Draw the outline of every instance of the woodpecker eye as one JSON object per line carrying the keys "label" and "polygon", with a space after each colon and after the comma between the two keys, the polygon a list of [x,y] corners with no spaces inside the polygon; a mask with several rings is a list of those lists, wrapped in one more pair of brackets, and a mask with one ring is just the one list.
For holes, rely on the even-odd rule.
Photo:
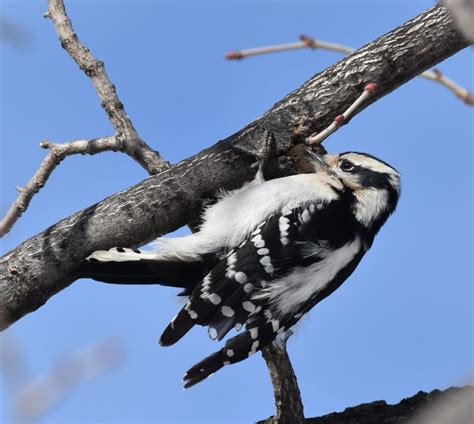
{"label": "woodpecker eye", "polygon": [[340,169],[346,172],[350,172],[351,171],[354,169],[354,164],[351,162],[347,160],[343,160],[340,164]]}

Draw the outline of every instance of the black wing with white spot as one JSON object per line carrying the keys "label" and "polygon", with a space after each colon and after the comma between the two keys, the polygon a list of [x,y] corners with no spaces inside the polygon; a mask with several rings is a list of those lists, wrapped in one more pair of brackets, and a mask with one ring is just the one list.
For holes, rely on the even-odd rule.
{"label": "black wing with white spot", "polygon": [[[298,309],[284,314],[263,295],[273,283],[288,274],[296,267],[305,267],[322,259],[328,239],[318,239],[318,234],[326,238],[331,231],[328,227],[333,221],[329,209],[337,216],[337,201],[332,206],[311,204],[294,208],[286,207],[259,225],[251,235],[239,246],[233,249],[223,258],[217,264],[196,288],[183,308],[165,330],[160,340],[161,345],[170,345],[176,342],[182,337],[196,324],[209,327],[209,334],[212,339],[220,340],[233,328],[239,329],[245,324],[246,331],[228,340],[224,348],[199,363],[188,371],[185,377],[185,386],[189,387],[199,382],[225,365],[241,361],[270,343],[282,332],[290,328],[301,316]],[[348,230],[339,222],[340,229],[331,235]]]}
{"label": "black wing with white spot", "polygon": [[265,283],[275,278],[281,269],[275,269],[274,262],[281,264],[296,256],[292,252],[294,245],[289,243],[291,236],[295,241],[300,223],[296,211],[289,209],[282,214],[275,215],[259,225],[248,238],[237,247],[233,249],[223,258],[216,265],[197,286],[182,309],[165,330],[160,340],[161,345],[170,345],[176,342],[188,332],[195,324],[209,326],[209,334],[211,338],[220,340],[234,327],[240,328],[251,314],[258,313],[263,307],[251,301],[251,296],[262,288]]}

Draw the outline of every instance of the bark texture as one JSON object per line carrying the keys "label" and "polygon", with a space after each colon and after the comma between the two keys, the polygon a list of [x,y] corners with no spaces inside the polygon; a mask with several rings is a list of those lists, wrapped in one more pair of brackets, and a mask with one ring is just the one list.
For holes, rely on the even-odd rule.
{"label": "bark texture", "polygon": [[[284,155],[294,143],[327,126],[337,114],[346,109],[360,94],[367,83],[376,82],[381,88],[360,110],[437,63],[467,46],[466,42],[458,32],[443,6],[435,6],[398,28],[367,45],[311,79],[279,102],[261,117],[230,137],[161,173],[110,197],[61,221],[23,243],[0,259],[0,329],[5,328],[26,314],[37,309],[56,293],[75,281],[78,263],[93,251],[118,246],[138,246],[160,235],[174,230],[195,219],[199,212],[202,199],[211,197],[218,188],[232,189],[240,186],[254,175],[255,171],[250,165],[256,160],[247,152],[257,152],[266,129],[275,135],[279,155]],[[291,163],[286,169],[288,173],[295,172]]]}
{"label": "bark texture", "polygon": [[[470,424],[470,420],[458,419],[466,416],[466,411],[460,411],[461,415],[457,413],[458,408],[466,409],[469,416],[469,405],[472,410],[474,395],[474,386],[466,386],[461,388],[452,387],[443,391],[437,390],[428,393],[420,391],[412,397],[403,399],[397,404],[391,405],[381,400],[346,408],[343,412],[333,413],[319,417],[305,419],[304,423],[311,424],[442,424]],[[452,409],[446,421],[442,421],[424,416],[423,412],[428,412],[431,407],[442,408],[436,415],[440,415],[447,409]],[[272,423],[273,416],[265,420],[259,421],[258,424]],[[470,399],[469,403],[465,403],[465,398]],[[298,421],[287,421],[296,423]]]}
{"label": "bark texture", "polygon": [[303,405],[297,379],[286,349],[276,349],[272,344],[262,350],[262,355],[266,362],[268,367],[274,391],[276,410],[275,416],[268,418],[264,423],[271,424],[303,424],[305,421]]}

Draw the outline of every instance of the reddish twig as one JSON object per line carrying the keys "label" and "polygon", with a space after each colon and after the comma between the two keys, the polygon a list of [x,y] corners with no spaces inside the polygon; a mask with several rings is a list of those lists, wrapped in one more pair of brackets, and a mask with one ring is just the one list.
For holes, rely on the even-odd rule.
{"label": "reddish twig", "polygon": [[241,59],[252,56],[264,54],[309,48],[316,49],[318,48],[328,50],[349,54],[354,50],[349,47],[334,43],[314,39],[302,34],[300,38],[301,42],[288,43],[275,45],[256,48],[247,49],[240,51],[233,51],[226,54],[226,59],[232,60]]}
{"label": "reddish twig", "polygon": [[315,133],[310,136],[306,140],[308,144],[313,145],[319,145],[328,137],[334,132],[350,117],[354,114],[354,113],[364,101],[374,94],[378,87],[376,83],[370,83],[365,86],[363,93],[348,107],[344,113],[336,116],[333,121],[329,126],[319,133]]}
{"label": "reddish twig", "polygon": [[[226,54],[226,59],[232,60],[245,58],[251,56],[293,50],[309,48],[314,49],[321,49],[350,54],[356,50],[347,46],[316,39],[305,35],[300,35],[300,42],[281,44],[256,48],[241,50],[243,51],[233,51]],[[469,91],[447,77],[437,69],[430,71],[425,71],[418,76],[439,83],[447,88],[468,105],[474,106],[474,95]]]}

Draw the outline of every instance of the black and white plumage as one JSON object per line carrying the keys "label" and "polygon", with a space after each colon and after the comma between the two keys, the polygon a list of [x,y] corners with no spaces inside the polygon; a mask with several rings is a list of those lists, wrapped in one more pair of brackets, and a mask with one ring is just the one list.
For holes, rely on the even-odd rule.
{"label": "black and white plumage", "polygon": [[266,346],[297,323],[304,314],[339,287],[352,273],[365,253],[371,246],[375,236],[396,206],[400,192],[400,175],[391,166],[367,154],[350,152],[335,156],[314,157],[315,172],[264,181],[260,172],[254,180],[237,190],[222,194],[219,200],[204,212],[202,225],[199,232],[186,237],[158,239],[155,252],[144,252],[123,248],[94,252],[86,261],[83,275],[102,281],[120,283],[155,283],[183,288],[188,300],[163,333],[159,342],[165,346],[174,344],[195,325],[207,326],[211,339],[221,340],[230,330],[245,327],[245,331],[227,340],[223,348],[189,369],[184,378],[185,387],[191,387],[226,365],[241,361]]}

